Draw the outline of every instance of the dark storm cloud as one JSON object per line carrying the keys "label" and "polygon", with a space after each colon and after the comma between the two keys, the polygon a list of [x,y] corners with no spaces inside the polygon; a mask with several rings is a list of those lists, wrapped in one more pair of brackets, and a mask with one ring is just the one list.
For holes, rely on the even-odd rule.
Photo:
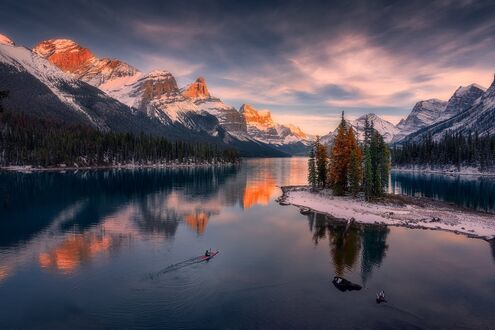
{"label": "dark storm cloud", "polygon": [[272,109],[282,118],[287,115],[314,116],[318,131],[324,129],[318,116],[324,119],[336,115],[343,109],[377,112],[391,119],[404,115],[417,99],[434,97],[447,98],[458,85],[474,82],[488,84],[494,70],[495,3],[487,1],[222,1],[24,1],[3,0],[0,4],[0,32],[8,35],[18,43],[30,46],[49,38],[71,38],[94,51],[97,55],[120,58],[143,70],[159,67],[178,75],[180,84],[185,84],[199,75],[205,76],[213,92],[235,106],[245,102]]}

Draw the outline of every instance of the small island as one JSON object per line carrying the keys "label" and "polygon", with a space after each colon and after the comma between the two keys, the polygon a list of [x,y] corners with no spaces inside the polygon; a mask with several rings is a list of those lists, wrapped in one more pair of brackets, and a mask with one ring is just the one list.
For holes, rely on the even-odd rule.
{"label": "small island", "polygon": [[326,147],[318,138],[310,152],[308,163],[308,186],[287,186],[281,187],[283,194],[277,201],[283,205],[293,205],[299,207],[303,215],[315,212],[325,214],[336,220],[369,224],[376,224],[449,231],[492,241],[495,237],[495,215],[476,211],[428,198],[389,194],[387,192],[390,167],[390,151],[383,138],[373,127],[372,123],[366,119],[364,141],[359,143],[351,125],[347,124],[342,113],[342,120],[339,126],[336,137],[328,152]]}

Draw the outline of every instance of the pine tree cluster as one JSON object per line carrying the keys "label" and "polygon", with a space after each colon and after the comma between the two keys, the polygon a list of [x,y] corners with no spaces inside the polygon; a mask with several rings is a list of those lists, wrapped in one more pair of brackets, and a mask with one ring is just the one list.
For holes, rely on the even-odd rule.
{"label": "pine tree cluster", "polygon": [[37,167],[49,167],[64,164],[68,166],[98,166],[124,164],[132,163],[141,165],[172,162],[189,163],[222,162],[237,162],[239,158],[238,150],[222,149],[216,145],[188,143],[179,141],[169,141],[164,138],[143,134],[137,135],[126,133],[101,132],[88,127],[80,126],[70,126],[64,123],[35,119],[23,114],[5,112],[0,114],[0,166],[12,166],[31,165]]}
{"label": "pine tree cluster", "polygon": [[318,137],[309,154],[308,167],[308,181],[312,189],[330,187],[335,195],[342,195],[350,193],[354,196],[363,191],[367,200],[384,195],[387,187],[390,168],[390,152],[381,135],[374,129],[372,124],[366,118],[365,127],[365,137],[363,143],[359,143],[353,128],[348,126],[342,113],[342,120],[337,130],[337,134],[329,155]]}
{"label": "pine tree cluster", "polygon": [[495,135],[481,137],[476,133],[460,134],[462,133],[452,134],[446,133],[440,140],[436,141],[430,136],[426,137],[422,141],[418,142],[407,143],[402,146],[397,146],[392,149],[392,163],[396,166],[409,166],[413,165],[428,166],[454,166],[459,169],[463,166],[477,167],[481,171],[486,171],[493,170],[495,166]]}

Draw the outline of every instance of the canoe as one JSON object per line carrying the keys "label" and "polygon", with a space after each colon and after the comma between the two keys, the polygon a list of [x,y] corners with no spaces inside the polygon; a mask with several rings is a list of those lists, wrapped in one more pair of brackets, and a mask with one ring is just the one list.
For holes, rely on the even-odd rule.
{"label": "canoe", "polygon": [[204,255],[200,257],[202,261],[203,260],[209,260],[215,256],[219,253],[218,249],[217,251],[211,252],[209,256],[206,256]]}

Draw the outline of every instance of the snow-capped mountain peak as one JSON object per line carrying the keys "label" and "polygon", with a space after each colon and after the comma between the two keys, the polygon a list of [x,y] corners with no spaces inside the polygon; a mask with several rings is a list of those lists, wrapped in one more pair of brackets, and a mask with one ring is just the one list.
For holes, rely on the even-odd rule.
{"label": "snow-capped mountain peak", "polygon": [[301,139],[307,139],[309,138],[307,134],[302,131],[298,126],[291,124],[287,124],[286,126],[288,127],[293,135]]}
{"label": "snow-capped mountain peak", "polygon": [[270,112],[266,110],[257,110],[248,104],[243,104],[240,108],[239,112],[244,116],[248,125],[254,126],[260,129],[264,130],[274,128],[275,125]]}
{"label": "snow-capped mountain peak", "polygon": [[439,120],[444,113],[448,102],[437,99],[428,99],[416,103],[411,112],[406,119],[402,119],[396,127],[401,131],[396,135],[395,135],[392,142],[395,142],[400,140],[406,136],[423,128],[431,125]]}
{"label": "snow-capped mountain peak", "polygon": [[204,77],[198,77],[193,83],[188,85],[181,90],[182,95],[189,100],[201,110],[206,112],[218,118],[220,125],[231,134],[241,140],[249,140],[250,138],[247,133],[246,123],[242,115],[232,106],[226,104],[219,98],[211,95]]}
{"label": "snow-capped mountain peak", "polygon": [[454,116],[442,121],[437,122],[426,128],[409,135],[399,142],[410,141],[419,141],[428,136],[436,140],[440,139],[446,133],[456,133],[469,134],[475,132],[481,136],[491,134],[495,134],[495,80],[485,92],[483,92],[484,88],[478,85],[472,84],[466,88],[458,89],[449,102],[457,106]]}
{"label": "snow-capped mountain peak", "polygon": [[270,112],[267,110],[257,110],[252,106],[248,104],[243,104],[239,111],[245,119],[249,135],[263,142],[278,146],[291,145],[298,143],[302,144],[300,150],[304,149],[304,145],[310,144],[309,137],[298,127],[293,125],[287,126],[276,123],[273,119]]}
{"label": "snow-capped mountain peak", "polygon": [[[396,126],[384,119],[373,113],[368,113],[370,114],[365,114],[352,121],[347,121],[348,125],[352,126],[359,141],[364,141],[364,134],[366,118],[372,124],[374,129],[383,136],[385,142],[390,143],[396,134],[397,135],[400,131]],[[335,130],[326,135],[321,138],[321,142],[328,145],[331,145],[337,133],[337,127]]]}
{"label": "snow-capped mountain peak", "polygon": [[102,58],[98,58],[88,49],[69,39],[52,39],[41,42],[33,48],[33,52],[42,57],[47,59],[65,72],[72,74],[77,78],[86,82],[107,92],[112,89],[115,89],[117,85],[129,83],[132,80],[136,80],[141,74],[137,69],[124,62],[117,59]]}
{"label": "snow-capped mountain peak", "polygon": [[15,44],[10,38],[5,35],[1,34],[0,35],[0,45],[7,45],[14,46]]}

